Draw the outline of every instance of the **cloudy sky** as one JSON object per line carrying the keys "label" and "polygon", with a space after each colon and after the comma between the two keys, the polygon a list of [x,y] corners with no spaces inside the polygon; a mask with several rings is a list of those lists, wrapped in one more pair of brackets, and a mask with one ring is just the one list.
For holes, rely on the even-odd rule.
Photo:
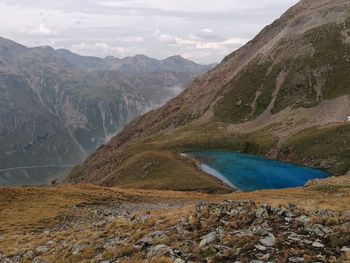
{"label": "cloudy sky", "polygon": [[173,55],[180,55],[201,63],[219,62],[224,56],[243,45],[264,27],[278,17],[289,7],[299,1],[296,0],[0,0],[0,36],[8,38],[28,46],[49,45],[55,48],[66,48],[83,55],[91,55],[103,57],[109,55],[120,57],[142,54],[161,59]]}

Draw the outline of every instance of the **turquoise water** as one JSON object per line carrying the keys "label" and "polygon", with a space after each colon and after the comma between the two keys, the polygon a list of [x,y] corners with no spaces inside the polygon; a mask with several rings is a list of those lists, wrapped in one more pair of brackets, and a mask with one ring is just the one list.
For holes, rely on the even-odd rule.
{"label": "turquoise water", "polygon": [[267,189],[282,189],[302,186],[311,179],[321,178],[325,178],[329,175],[322,171],[273,160],[269,160],[258,156],[241,154],[228,152],[201,151],[199,152],[193,152],[185,153],[185,155],[193,157],[201,162],[201,168],[203,171],[216,177],[228,184],[243,191],[251,191]]}

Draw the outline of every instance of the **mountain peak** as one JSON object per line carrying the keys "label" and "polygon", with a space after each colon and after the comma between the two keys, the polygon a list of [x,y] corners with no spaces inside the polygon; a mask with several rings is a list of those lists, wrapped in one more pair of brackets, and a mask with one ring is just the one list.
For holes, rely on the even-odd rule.
{"label": "mountain peak", "polygon": [[171,56],[165,59],[183,60],[188,60],[186,59],[180,55],[173,55],[175,56]]}
{"label": "mountain peak", "polygon": [[171,56],[163,60],[166,61],[173,61],[179,63],[186,63],[197,64],[196,62],[189,60],[185,58],[180,55],[173,55],[175,56]]}
{"label": "mountain peak", "polygon": [[336,4],[344,3],[348,1],[346,0],[301,0],[298,5],[301,7],[306,8],[316,8],[324,6],[328,6]]}
{"label": "mountain peak", "polygon": [[134,58],[132,59],[141,60],[146,60],[151,59],[151,58],[143,54],[137,54],[131,58]]}
{"label": "mountain peak", "polygon": [[0,37],[0,47],[14,47],[26,49],[26,47],[20,44],[6,38]]}

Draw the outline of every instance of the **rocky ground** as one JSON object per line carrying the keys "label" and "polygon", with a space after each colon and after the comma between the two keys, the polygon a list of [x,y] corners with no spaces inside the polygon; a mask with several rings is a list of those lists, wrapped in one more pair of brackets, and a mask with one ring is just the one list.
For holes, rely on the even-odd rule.
{"label": "rocky ground", "polygon": [[251,201],[198,202],[195,206],[183,201],[150,203],[126,203],[109,200],[88,205],[79,205],[72,207],[69,216],[61,217],[56,225],[17,236],[0,235],[0,241],[5,242],[4,238],[13,239],[12,245],[0,254],[0,262],[133,262],[261,262],[350,262],[350,211],[335,212],[327,209],[304,210],[292,204],[275,207],[267,205],[258,205]]}

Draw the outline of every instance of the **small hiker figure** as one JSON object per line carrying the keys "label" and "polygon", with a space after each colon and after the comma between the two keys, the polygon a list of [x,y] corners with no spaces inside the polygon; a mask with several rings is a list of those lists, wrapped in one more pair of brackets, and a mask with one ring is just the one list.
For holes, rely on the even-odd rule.
{"label": "small hiker figure", "polygon": [[57,179],[53,179],[55,180],[51,181],[51,187],[55,187],[57,183]]}

